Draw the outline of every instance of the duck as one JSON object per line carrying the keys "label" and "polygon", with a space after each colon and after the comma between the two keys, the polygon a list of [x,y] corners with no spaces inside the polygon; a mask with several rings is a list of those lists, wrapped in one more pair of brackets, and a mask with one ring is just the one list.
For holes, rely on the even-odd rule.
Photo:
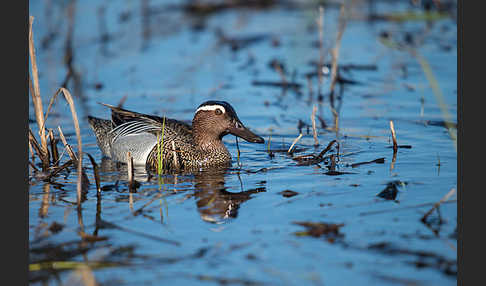
{"label": "duck", "polygon": [[203,168],[222,166],[231,166],[232,158],[230,153],[222,141],[223,137],[229,134],[242,138],[248,142],[261,144],[265,142],[263,138],[254,133],[244,125],[238,117],[234,108],[227,101],[208,100],[199,105],[196,109],[192,121],[192,125],[179,120],[135,112],[119,107],[103,103],[101,104],[111,109],[111,119],[103,119],[88,115],[88,122],[96,137],[97,144],[103,156],[117,162],[126,163],[129,152],[135,166],[142,165],[151,170],[199,170]]}

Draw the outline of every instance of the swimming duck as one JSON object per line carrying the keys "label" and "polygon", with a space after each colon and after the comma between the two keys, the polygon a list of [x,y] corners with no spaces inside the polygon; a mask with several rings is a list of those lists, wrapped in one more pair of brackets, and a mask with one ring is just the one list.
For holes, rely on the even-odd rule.
{"label": "swimming duck", "polygon": [[89,123],[96,136],[97,143],[104,156],[118,162],[127,163],[127,153],[130,152],[134,165],[145,165],[148,169],[156,170],[160,162],[163,169],[197,169],[213,166],[231,166],[231,156],[221,139],[228,134],[232,134],[252,143],[264,143],[264,139],[255,134],[245,127],[238,117],[234,109],[228,102],[211,100],[203,103],[196,109],[192,122],[192,126],[182,121],[130,111],[119,107],[103,104],[111,109],[111,120],[97,118],[92,116],[88,116]]}

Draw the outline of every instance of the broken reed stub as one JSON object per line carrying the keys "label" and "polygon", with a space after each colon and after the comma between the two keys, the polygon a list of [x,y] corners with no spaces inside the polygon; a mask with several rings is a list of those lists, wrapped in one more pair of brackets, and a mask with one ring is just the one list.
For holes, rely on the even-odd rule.
{"label": "broken reed stub", "polygon": [[179,170],[180,169],[179,164],[179,163],[176,150],[175,143],[174,141],[170,142],[172,143],[172,148],[173,160],[175,169]]}
{"label": "broken reed stub", "polygon": [[390,128],[392,135],[393,144],[393,148],[394,152],[397,152],[398,146],[396,137],[396,133],[394,127],[393,121],[390,121]]}
{"label": "broken reed stub", "polygon": [[133,159],[130,152],[127,152],[127,163],[128,179],[129,187],[130,193],[134,187],[133,174]]}
{"label": "broken reed stub", "polygon": [[294,140],[292,144],[288,150],[287,153],[291,153],[291,151],[296,143],[302,138],[303,134],[301,132],[298,137]]}

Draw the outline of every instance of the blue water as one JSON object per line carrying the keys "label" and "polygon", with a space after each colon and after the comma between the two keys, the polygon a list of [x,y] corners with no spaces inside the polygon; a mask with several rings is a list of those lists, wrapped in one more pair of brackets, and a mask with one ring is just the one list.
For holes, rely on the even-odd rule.
{"label": "blue water", "polygon": [[[91,270],[96,281],[103,285],[261,285],[455,285],[457,276],[457,239],[454,235],[457,225],[456,194],[440,207],[441,225],[436,212],[431,215],[432,229],[419,220],[438,201],[457,184],[457,154],[454,142],[446,128],[431,123],[444,121],[446,116],[417,59],[405,50],[398,50],[382,44],[379,34],[388,30],[393,40],[402,41],[409,32],[420,43],[415,49],[428,63],[440,88],[450,121],[457,123],[457,32],[455,18],[447,16],[429,23],[425,21],[367,21],[370,11],[367,0],[349,3],[348,17],[340,48],[339,65],[375,65],[377,70],[351,70],[340,74],[361,84],[344,85],[339,110],[339,132],[323,129],[317,121],[319,146],[315,149],[312,128],[302,127],[303,137],[295,146],[306,149],[294,156],[321,152],[334,138],[340,142],[340,154],[336,170],[351,173],[334,176],[326,175],[328,165],[300,166],[286,152],[276,152],[272,159],[267,152],[269,137],[271,150],[288,149],[299,133],[298,120],[310,125],[313,105],[329,127],[334,126],[329,100],[329,77],[322,84],[323,103],[317,101],[317,77],[312,78],[312,100],[305,73],[316,71],[309,62],[319,60],[318,31],[315,25],[318,11],[313,1],[305,9],[276,4],[266,9],[230,9],[205,17],[205,29],[198,31],[191,28],[196,18],[169,7],[166,1],[76,1],[73,41],[74,66],[81,76],[81,94],[77,94],[72,79],[67,88],[73,93],[81,127],[83,151],[92,155],[101,168],[102,195],[97,196],[92,166],[85,154],[83,162],[90,184],[80,213],[76,208],[76,168],[71,167],[49,183],[32,179],[29,191],[29,233],[31,265],[43,261],[97,261],[117,263],[103,268],[93,266]],[[136,178],[141,184],[136,193],[129,193],[125,168],[103,160],[85,116],[110,117],[109,110],[97,102],[117,104],[124,98],[123,108],[189,121],[198,105],[208,99],[225,100],[232,104],[243,123],[266,140],[263,146],[239,140],[241,170],[238,169],[236,141],[232,135],[223,139],[233,157],[233,168],[224,172],[169,175],[149,179],[145,170],[136,170]],[[28,12],[35,18],[33,27],[44,109],[65,78],[67,70],[63,62],[68,23],[65,10],[69,2],[31,1]],[[59,98],[45,125],[57,134],[57,126],[61,126],[69,144],[76,150],[77,142],[69,108],[64,99]],[[343,235],[332,244],[325,237],[297,236],[305,228],[294,223],[303,221],[344,224],[338,231]],[[31,284],[64,284],[77,279],[76,270],[69,268],[54,275],[44,271],[30,271]],[[281,76],[268,64],[274,58],[285,64],[286,78],[301,84],[301,95],[290,89],[252,85],[253,80],[281,82]],[[334,45],[338,27],[339,7],[330,5],[324,9],[324,46],[328,52]],[[219,45],[215,28],[221,28],[230,37],[264,35],[264,39],[233,52],[228,45]],[[374,12],[380,14],[422,10],[406,1],[374,2]],[[385,200],[376,196],[391,181],[407,182],[399,189],[396,200]],[[394,122],[399,145],[412,145],[411,149],[399,148],[394,163],[389,120]],[[107,239],[96,242],[82,242],[80,231]],[[51,256],[45,247],[51,245],[64,250],[69,254]],[[373,160],[385,157],[384,164],[367,164],[352,168],[351,164]],[[46,49],[42,47],[42,40],[53,31],[57,34]],[[54,221],[64,226],[58,233],[48,230]],[[287,198],[278,193],[285,190],[296,191],[299,195]],[[142,16],[143,2],[152,10],[149,18]],[[453,274],[447,274],[440,261],[450,262]],[[103,28],[109,34],[108,43],[100,40]],[[386,242],[386,247],[376,251],[372,246]],[[31,105],[29,119],[36,119]],[[30,126],[35,133],[38,125],[31,122]],[[144,40],[144,26],[150,32]],[[65,153],[62,162],[69,160]]]}

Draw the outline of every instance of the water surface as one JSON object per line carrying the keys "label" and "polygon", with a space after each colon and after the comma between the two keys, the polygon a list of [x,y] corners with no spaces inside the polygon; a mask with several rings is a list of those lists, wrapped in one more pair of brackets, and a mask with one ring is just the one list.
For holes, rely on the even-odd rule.
{"label": "water surface", "polygon": [[[454,142],[444,124],[445,119],[457,123],[457,33],[454,7],[429,21],[410,18],[406,21],[383,20],[379,16],[413,12],[423,16],[427,10],[408,1],[354,1],[347,4],[346,24],[340,45],[339,56],[340,76],[353,83],[335,85],[334,106],[339,119],[336,133],[330,97],[330,76],[324,75],[320,97],[315,63],[319,61],[318,6],[313,2],[270,3],[267,7],[233,7],[205,15],[186,12],[178,1],[79,1],[73,2],[72,65],[77,76],[68,80],[67,87],[74,96],[80,122],[83,152],[91,154],[100,167],[102,192],[97,194],[92,165],[85,154],[83,164],[90,183],[79,210],[76,206],[76,167],[70,167],[48,182],[31,177],[29,192],[29,262],[32,266],[44,262],[77,262],[88,267],[100,285],[349,285],[455,285],[457,276],[457,207],[454,195],[423,223],[419,219],[457,183],[457,155]],[[232,104],[243,123],[267,141],[262,145],[238,141],[240,155],[238,163],[235,136],[226,136],[223,140],[233,156],[233,167],[226,170],[206,170],[196,173],[156,175],[137,168],[135,176],[140,185],[134,194],[128,191],[126,167],[102,158],[86,119],[87,114],[108,119],[110,110],[97,103],[122,104],[125,109],[190,121],[198,104],[210,99],[225,100]],[[64,59],[69,31],[69,2],[31,1],[28,12],[35,17],[33,26],[43,103],[46,110],[50,98],[63,83],[68,72]],[[45,125],[57,134],[57,126],[61,126],[69,144],[76,150],[77,142],[69,108],[64,99],[59,98]],[[76,267],[58,267],[28,272],[32,284],[64,285],[79,279]],[[323,46],[325,63],[329,63],[338,32],[340,4],[324,5]],[[335,154],[335,176],[330,173],[331,159],[309,166],[298,166],[297,156],[320,153],[333,139],[339,142],[339,154],[335,148],[325,155]],[[307,222],[340,225],[338,234],[306,235],[306,228],[296,222]],[[444,97],[437,97],[416,55],[426,60]],[[282,84],[282,76],[273,64],[282,62],[285,81],[300,84],[298,89],[258,85],[264,81]],[[326,127],[317,119],[319,146],[314,146],[311,118],[313,105]],[[411,145],[393,154],[389,120],[394,122],[399,145]],[[390,200],[376,196],[389,185],[399,192]],[[301,131],[303,135],[292,155],[285,152]],[[34,111],[30,105],[30,127],[37,133]],[[401,44],[403,49],[386,44],[385,38]],[[384,157],[384,162],[351,166]],[[287,197],[283,191],[294,191],[296,195]],[[65,153],[60,161],[68,161]]]}

